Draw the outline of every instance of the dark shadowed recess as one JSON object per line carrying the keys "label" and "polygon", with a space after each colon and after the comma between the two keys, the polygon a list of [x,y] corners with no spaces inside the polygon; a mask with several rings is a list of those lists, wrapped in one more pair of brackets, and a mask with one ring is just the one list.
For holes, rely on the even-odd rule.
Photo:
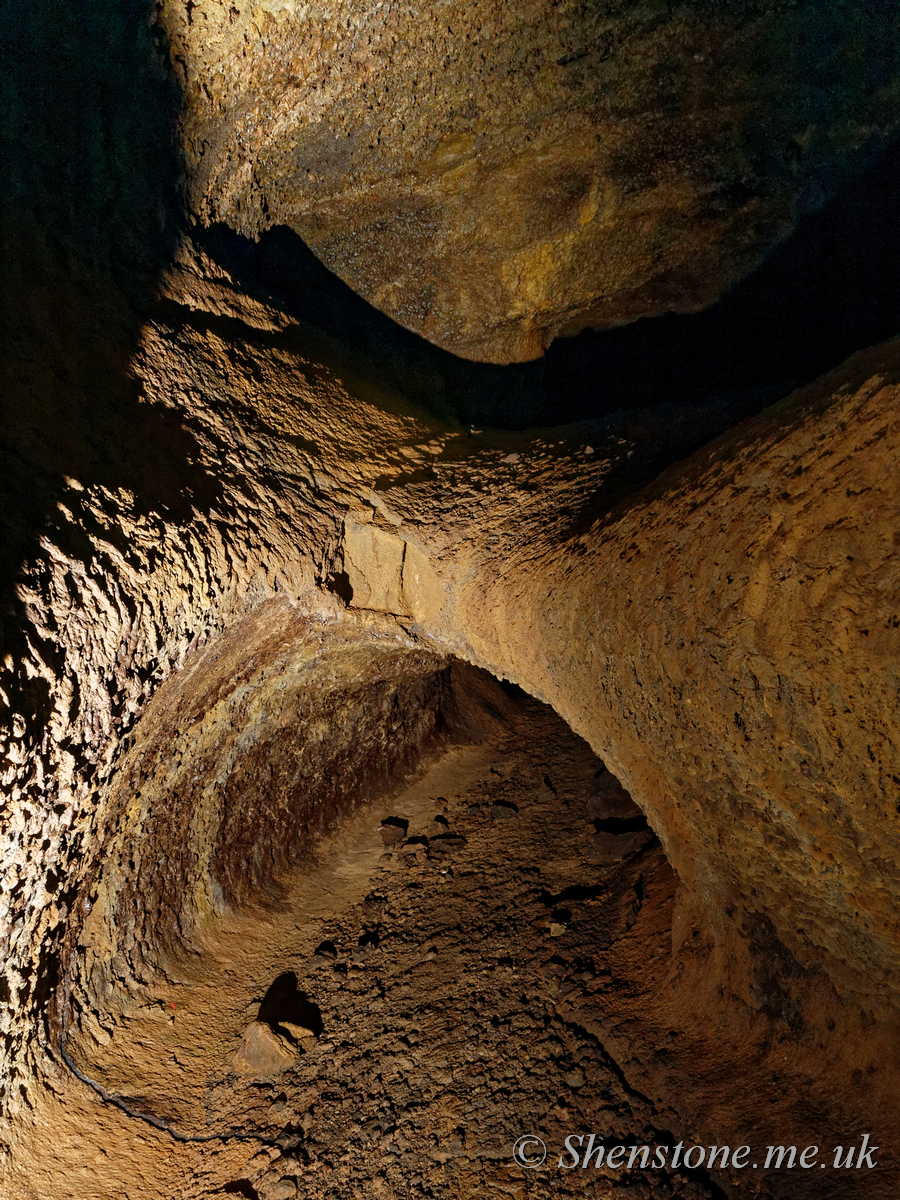
{"label": "dark shadowed recess", "polygon": [[[154,293],[158,273],[176,246],[181,212],[177,181],[182,168],[172,133],[181,98],[166,69],[155,28],[153,0],[97,0],[78,10],[60,0],[13,0],[3,6],[0,35],[4,66],[0,82],[0,267],[3,279],[0,306],[0,596],[36,540],[66,478],[134,491],[146,510],[176,508],[189,513],[182,491],[191,484],[166,467],[173,437],[183,455],[190,440],[178,428],[157,431],[167,414],[145,414],[128,365],[142,322],[137,307]],[[144,452],[156,439],[165,446],[148,467],[136,461],[129,445],[138,440]]]}
{"label": "dark shadowed recess", "polygon": [[505,366],[468,362],[430,344],[372,307],[326,268],[291,229],[281,226],[265,232],[256,244],[221,225],[200,234],[204,247],[247,288],[274,297],[295,315],[343,343],[364,369],[439,415],[461,423],[512,429],[560,425],[604,417],[616,411],[715,403],[703,441],[836,366],[854,352],[894,336],[900,326],[900,144],[895,144],[867,171],[851,179],[825,208],[802,219],[792,237],[772,253],[762,267],[713,306],[698,314],[643,319],[627,327],[556,340],[541,361]]}
{"label": "dark shadowed recess", "polygon": [[299,988],[296,974],[290,971],[281,974],[269,987],[260,1006],[257,1020],[278,1029],[282,1022],[286,1022],[297,1027],[307,1029],[317,1036],[322,1033],[323,1023],[321,1011]]}
{"label": "dark shadowed recess", "polygon": [[[130,366],[146,306],[178,240],[182,217],[178,180],[183,168],[173,133],[181,95],[167,67],[153,0],[94,0],[78,9],[62,0],[10,0],[1,7],[0,40],[4,69],[0,76],[0,606],[0,656],[19,661],[26,653],[23,630],[31,628],[16,592],[16,578],[44,536],[74,555],[90,554],[88,538],[60,514],[56,501],[69,494],[84,527],[91,527],[66,481],[132,492],[136,511],[164,520],[185,521],[212,502],[219,484],[190,463],[197,444],[172,410],[144,403]],[[15,712],[34,713],[38,731],[45,721],[46,684],[22,673],[10,701]],[[51,638],[38,648],[46,663],[57,664],[57,650]]]}

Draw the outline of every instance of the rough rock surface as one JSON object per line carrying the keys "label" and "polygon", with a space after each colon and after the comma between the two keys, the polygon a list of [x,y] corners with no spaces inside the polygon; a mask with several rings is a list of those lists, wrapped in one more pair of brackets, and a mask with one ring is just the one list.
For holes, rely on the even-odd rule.
{"label": "rough rock surface", "polygon": [[460,355],[499,363],[535,358],[555,336],[589,326],[612,326],[669,310],[691,312],[712,302],[790,232],[799,214],[820,204],[838,180],[898,130],[900,27],[895,7],[876,0],[854,3],[797,4],[712,0],[687,5],[655,0],[494,2],[462,0],[427,7],[392,4],[166,0],[157,6],[156,29],[177,70],[184,103],[183,141],[189,198],[203,222],[224,222],[250,239],[278,224],[296,231],[334,272],[399,323]]}
{"label": "rough rock surface", "polygon": [[[509,699],[494,682],[463,671],[456,696],[469,730],[419,765],[415,780],[344,820],[317,844],[315,858],[288,875],[280,903],[221,913],[197,931],[190,956],[166,956],[164,970],[116,995],[89,974],[100,940],[90,918],[78,937],[92,948],[74,967],[80,999],[67,1027],[67,1051],[82,1074],[111,1097],[101,1122],[97,1094],[57,1059],[49,1081],[20,1125],[7,1186],[21,1196],[85,1196],[80,1160],[99,1161],[102,1181],[93,1194],[151,1197],[251,1194],[261,1197],[401,1194],[410,1185],[420,1195],[584,1195],[584,1177],[557,1167],[568,1134],[589,1129],[610,1144],[669,1140],[673,1115],[630,1086],[606,1043],[616,1035],[603,1019],[609,998],[646,985],[669,955],[665,927],[676,880],[657,845],[598,865],[586,852],[594,827],[592,799],[618,791],[603,766],[555,715],[527,698]],[[703,1171],[626,1171],[591,1167],[588,1193],[654,1200],[711,1200],[719,1193]],[[512,1146],[523,1133],[541,1135],[551,1153],[542,1169],[526,1170],[512,1160]],[[119,1140],[141,1139],[139,1164],[102,1161],[111,1122]],[[291,1048],[284,1034],[303,1010],[316,1012],[321,1033]],[[378,835],[379,821],[393,816],[408,825],[407,839],[385,854]],[[644,973],[618,975],[624,943],[642,945]],[[51,1128],[67,1130],[54,1162],[40,1161],[38,1150]],[[506,804],[515,817],[500,820],[491,814]]]}
{"label": "rough rock surface", "polygon": [[[683,404],[670,422],[635,410],[573,427],[514,433],[464,428],[419,409],[400,384],[367,367],[365,356],[242,285],[174,221],[165,60],[102,0],[80,15],[54,1],[15,9],[27,67],[7,76],[13,169],[0,173],[4,270],[0,578],[0,947],[0,1180],[10,1197],[280,1195],[307,1192],[543,1194],[575,1184],[510,1168],[512,1120],[526,1114],[555,1138],[573,1121],[617,1137],[667,1134],[708,1143],[879,1144],[879,1169],[826,1177],[839,1197],[893,1200],[897,1193],[896,1099],[900,1077],[897,804],[899,344],[878,346],[709,445],[709,410]],[[777,1177],[596,1179],[595,1194],[820,1198],[826,1175],[818,1171]],[[828,20],[869,13],[862,37],[893,8],[830,5]],[[518,1034],[529,1046],[530,1075],[509,1057]],[[555,708],[563,726],[509,684]],[[599,776],[598,753],[623,786]]]}
{"label": "rough rock surface", "polygon": [[[343,364],[339,347],[233,287],[226,275],[185,248],[136,333],[113,281],[97,281],[86,302],[59,274],[52,247],[25,243],[33,270],[13,312],[24,331],[40,331],[44,356],[12,373],[6,395],[22,415],[10,460],[13,485],[25,461],[44,491],[7,495],[8,550],[21,564],[7,610],[3,693],[9,712],[5,750],[4,997],[6,1105],[17,1126],[57,1088],[69,1103],[76,1085],[59,1063],[59,1039],[70,1018],[76,1055],[91,1038],[101,1047],[127,990],[163,986],[204,921],[279,891],[278,877],[304,857],[300,812],[283,801],[302,785],[292,731],[316,741],[299,686],[312,638],[385,662],[387,694],[409,697],[344,748],[323,734],[318,771],[396,745],[390,712],[436,713],[440,692],[425,682],[450,653],[512,680],[551,705],[602,755],[647,815],[684,887],[656,929],[667,956],[645,983],[646,942],[633,949],[630,986],[605,998],[616,1019],[610,1044],[629,1087],[675,1113],[667,1122],[719,1143],[763,1129],[801,1144],[869,1132],[887,1148],[878,1178],[845,1177],[841,1195],[892,1196],[898,946],[890,915],[896,868],[887,829],[895,818],[895,713],[897,344],[875,350],[675,467],[650,489],[621,500],[618,466],[640,460],[645,445],[631,418],[542,434],[465,433],[440,424]],[[60,313],[104,353],[61,380],[42,375],[41,363],[62,361]],[[135,1118],[103,1108],[93,1093],[73,1121],[118,1147]],[[141,1091],[90,1055],[77,1059],[123,1093],[139,1108]],[[603,870],[612,829],[590,828],[585,856]],[[12,1180],[33,1159],[24,1139],[7,1165]],[[411,824],[410,870],[430,861]],[[243,1013],[229,1044],[233,1056],[253,1013]],[[404,763],[380,763],[385,787]],[[792,1196],[821,1194],[798,1176]],[[497,812],[491,830],[520,827]],[[471,835],[455,818],[445,838]],[[202,1144],[190,1170],[202,1177]]]}

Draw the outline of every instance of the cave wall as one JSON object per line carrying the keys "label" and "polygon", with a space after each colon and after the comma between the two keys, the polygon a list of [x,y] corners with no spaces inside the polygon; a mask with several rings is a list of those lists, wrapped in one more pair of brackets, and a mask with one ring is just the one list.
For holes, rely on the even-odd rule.
{"label": "cave wall", "polygon": [[893,1005],[898,967],[893,931],[897,750],[893,729],[897,697],[897,491],[891,466],[897,452],[897,343],[852,358],[844,368],[719,439],[612,513],[582,513],[561,537],[558,530],[501,543],[485,558],[467,537],[463,569],[473,584],[458,584],[453,552],[448,554],[450,638],[462,631],[478,660],[546,699],[612,763],[660,832],[674,866],[714,922],[736,913],[739,922],[765,916],[803,965],[824,967],[840,989]]}
{"label": "cave wall", "polygon": [[[256,720],[275,675],[260,665],[260,629],[295,647],[314,631],[348,646],[369,645],[364,663],[348,651],[349,670],[374,671],[372,655],[407,661],[410,703],[367,725],[365,693],[354,699],[367,738],[390,738],[370,786],[387,786],[405,761],[395,731],[426,744],[433,728],[408,729],[404,714],[436,712],[427,681],[449,653],[518,684],[551,705],[616,771],[650,819],[682,884],[666,977],[684,1028],[730,1026],[762,1077],[788,1045],[796,1086],[808,1087],[836,1120],[835,1094],[856,1123],[889,1130],[897,1090],[896,343],[878,347],[677,463],[706,438],[710,414],[686,405],[679,415],[681,441],[661,439],[658,418],[630,412],[563,429],[491,431],[440,420],[363,357],[258,289],[247,289],[172,213],[179,184],[198,218],[249,235],[282,221],[307,235],[326,261],[401,321],[466,354],[527,358],[563,328],[708,301],[894,129],[893,9],[833,5],[788,11],[721,7],[702,30],[686,8],[629,10],[628,51],[659,87],[666,61],[707,63],[706,38],[732,47],[737,99],[750,105],[735,131],[694,127],[711,85],[690,67],[671,93],[691,137],[673,138],[662,208],[631,156],[656,155],[629,117],[597,138],[588,75],[571,117],[569,31],[545,76],[535,64],[548,103],[535,127],[535,155],[553,144],[538,171],[509,124],[492,142],[456,141],[456,123],[433,118],[431,102],[415,110],[425,125],[364,154],[353,187],[371,177],[393,180],[376,214],[347,200],[364,135],[345,160],[314,141],[323,177],[286,184],[283,165],[294,152],[295,82],[265,73],[308,50],[296,46],[293,8],[225,11],[216,5],[129,14],[134,40],[102,9],[51,55],[57,10],[33,16],[18,30],[37,47],[10,111],[17,170],[5,182],[1,939],[5,1139],[47,1081],[67,1077],[58,1052],[64,974],[88,925],[134,956],[129,970],[157,970],[159,943],[188,944],[196,913],[213,913],[226,893],[237,908],[251,876],[267,889],[269,867],[244,877],[245,822],[254,848],[273,859],[262,811],[227,805],[241,728],[247,759],[291,774],[305,745],[279,726],[283,713],[315,727],[300,694],[287,691]],[[436,278],[468,279],[471,229],[483,201],[515,243],[477,255],[471,294],[417,299],[405,274],[386,288],[379,267],[413,262],[424,277],[416,218],[396,246],[396,216],[429,161],[428,204],[448,204]],[[603,180],[620,199],[606,236],[620,237],[623,276],[603,285],[624,307],[601,310],[564,272],[591,262],[568,206]],[[690,1052],[668,1068],[628,1064],[703,1128],[728,1127],[730,1101],[712,1087],[722,1059],[708,1055],[690,1090]],[[110,62],[133,67],[127,104],[98,57],[82,60],[75,103],[68,104],[68,49],[105,44]],[[341,202],[356,234],[374,229],[373,265],[348,267],[330,220]],[[494,259],[524,252],[537,300],[484,283]],[[809,94],[779,91],[785,47],[807,38]],[[756,163],[749,195],[734,181],[744,179],[746,146],[761,136],[768,147],[794,141],[767,173]],[[140,821],[173,852],[159,874],[146,867]],[[140,741],[152,733],[159,755],[141,814]],[[834,119],[811,119],[818,84],[839,75]],[[194,724],[202,662],[223,693]],[[413,86],[403,63],[423,58],[419,41],[387,57],[399,86]],[[164,51],[183,90],[182,144],[165,121],[177,100]],[[662,283],[642,257],[657,228],[664,243]],[[584,167],[578,193],[555,187],[561,161]],[[512,55],[538,37],[539,13],[519,40],[496,37]],[[27,128],[38,99],[67,120]],[[810,1133],[814,1110],[790,1110],[796,1139]],[[81,164],[78,188],[51,169],[60,158]],[[545,230],[541,197],[551,193],[561,222]],[[167,889],[173,880],[193,891],[188,912]],[[292,806],[279,833],[302,846]],[[698,215],[711,195],[723,203],[707,227]],[[623,76],[616,104],[643,103]],[[249,680],[260,686],[244,710],[233,700]],[[697,165],[688,198],[679,190],[687,159]],[[545,292],[567,295],[565,312],[548,312]],[[498,332],[480,310],[512,311]],[[231,818],[202,822],[224,796]],[[622,72],[625,49],[594,66]],[[761,75],[743,75],[749,56],[765,57]],[[339,790],[323,787],[315,804],[330,808]],[[90,124],[88,96],[108,118]],[[361,81],[355,66],[333,94]],[[323,223],[306,222],[307,193]],[[506,228],[512,203],[526,218]]]}
{"label": "cave wall", "polygon": [[300,864],[315,860],[317,844],[340,822],[393,788],[420,759],[449,738],[457,723],[447,661],[405,642],[374,639],[364,628],[336,630],[332,623],[300,618],[289,604],[274,598],[241,618],[224,639],[214,639],[159,691],[131,734],[103,803],[103,821],[94,837],[100,850],[87,885],[90,913],[78,923],[77,970],[109,1007],[111,992],[148,983],[170,962],[195,952],[205,926],[225,913],[255,906],[275,909],[285,904],[287,883]]}
{"label": "cave wall", "polygon": [[[249,303],[240,321],[201,310],[239,302],[214,279],[196,287],[193,305],[161,309],[133,363],[150,412],[179,410],[198,447],[196,468],[216,475],[219,490],[188,518],[158,525],[138,516],[132,494],[69,483],[50,532],[23,574],[18,597],[31,628],[63,631],[64,664],[33,655],[6,667],[13,680],[39,680],[48,708],[29,712],[19,683],[19,741],[6,750],[21,826],[11,841],[12,933],[5,972],[22,1007],[4,1016],[22,1052],[34,1017],[29,979],[38,961],[49,963],[83,875],[82,866],[104,814],[97,801],[115,782],[135,713],[199,640],[221,636],[269,596],[328,623],[385,621],[434,650],[466,657],[551,702],[615,767],[659,832],[706,935],[720,949],[719,972],[753,971],[734,945],[758,942],[763,925],[803,970],[821,970],[842,995],[883,1011],[893,1007],[896,948],[889,925],[890,867],[882,831],[892,814],[889,728],[894,600],[891,451],[894,347],[874,351],[678,467],[652,490],[604,512],[604,483],[618,457],[640,444],[613,436],[588,452],[580,429],[564,440],[442,431],[396,402],[393,416],[372,385],[310,366],[297,344],[310,335]],[[90,575],[64,539],[87,525],[94,548]],[[868,636],[845,623],[848,592],[865,597]],[[822,592],[825,616],[790,589],[814,586]],[[803,545],[808,574],[786,572]],[[868,706],[835,703],[864,687]],[[780,980],[782,1008],[790,1008],[790,980]],[[731,657],[711,631],[728,629]],[[183,290],[191,274],[184,264],[173,285]],[[46,710],[55,736],[40,742]],[[399,547],[380,561],[372,545]],[[876,872],[867,845],[881,848]],[[747,977],[730,984],[748,996]]]}

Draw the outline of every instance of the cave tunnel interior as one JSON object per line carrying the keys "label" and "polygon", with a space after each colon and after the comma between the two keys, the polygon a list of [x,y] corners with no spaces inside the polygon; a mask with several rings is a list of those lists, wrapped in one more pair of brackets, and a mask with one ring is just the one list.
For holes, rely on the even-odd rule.
{"label": "cave tunnel interior", "polygon": [[[547,1138],[563,1139],[569,1124],[610,1112],[622,1139],[666,1137],[666,1115],[629,1087],[595,1030],[598,1018],[658,989],[653,970],[666,958],[677,879],[647,821],[616,778],[554,712],[514,685],[460,662],[362,641],[322,648],[319,636],[312,660],[303,645],[292,652],[299,685],[265,695],[253,737],[237,754],[219,744],[229,783],[206,841],[216,846],[210,858],[197,843],[184,855],[208,781],[172,769],[188,744],[213,780],[222,776],[222,762],[201,747],[235,697],[218,691],[216,705],[179,734],[182,745],[154,743],[161,712],[146,713],[147,734],[137,725],[130,754],[146,781],[146,810],[102,857],[89,890],[92,902],[64,968],[78,1002],[61,1018],[67,1055],[105,1102],[188,1143],[222,1135],[270,1143],[279,1179],[340,1143],[351,1156],[355,1179],[377,1177],[363,1162],[377,1139],[395,1139],[428,1175],[428,1144],[477,1145],[497,1137],[509,1120],[540,1126]],[[680,1167],[659,1176],[664,1193],[715,1200],[724,1194],[705,1170]],[[255,690],[264,692],[285,674],[260,661]],[[181,1064],[177,1090],[170,1079],[172,1051]],[[150,708],[173,704],[165,689]],[[211,653],[207,683],[221,668]],[[639,934],[641,961],[628,948]],[[458,1117],[447,1129],[448,1104]]]}
{"label": "cave tunnel interior", "polygon": [[[655,832],[614,773],[559,715],[511,683],[392,634],[369,640],[351,620],[333,644],[306,633],[262,650],[236,617],[238,632],[191,641],[187,695],[182,672],[142,695],[102,793],[103,819],[83,844],[62,838],[82,874],[71,888],[46,875],[59,924],[18,998],[35,1011],[30,1080],[16,1085],[35,1146],[27,1200],[56,1200],[60,1177],[81,1189],[90,1136],[105,1167],[142,1187],[174,1150],[196,1155],[158,1185],[187,1200],[215,1194],[287,1200],[299,1194],[391,1196],[400,1170],[411,1197],[529,1195],[505,1156],[479,1153],[537,1129],[555,1147],[571,1132],[603,1126],[608,1143],[674,1143],[690,1121],[788,1138],[791,1129],[840,1129],[841,1100],[807,1068],[823,1048],[784,1019],[802,985],[828,992],[815,967],[800,966],[761,924],[748,935],[754,993],[722,1009],[697,986],[712,1035],[702,1045],[684,1017],[678,985],[685,962],[700,982],[720,966]],[[225,225],[184,221],[182,163],[172,135],[184,97],[140,1],[96,4],[75,16],[56,0],[45,6],[13,5],[6,35],[21,65],[7,77],[9,171],[2,171],[3,257],[11,283],[3,313],[15,366],[3,399],[2,656],[16,665],[2,705],[31,712],[45,753],[55,701],[29,654],[63,675],[65,621],[32,629],[22,571],[39,558],[70,478],[86,493],[130,496],[135,523],[157,515],[174,539],[222,506],[221,482],[199,467],[203,447],[176,410],[146,404],[132,366],[145,326],[188,319],[156,291],[185,238],[226,271],[237,290],[271,303],[334,346],[341,361],[451,427],[552,434],[564,426],[616,427],[633,418],[655,431],[643,459],[617,467],[602,509],[720,434],[897,332],[900,309],[900,144],[895,142],[772,249],[762,266],[706,309],[558,339],[538,360],[502,367],[460,359],[402,328],[333,275],[290,228],[278,224],[252,241]],[[556,1175],[553,1194],[700,1200],[817,1196],[812,1184],[774,1173],[750,1182],[679,1165],[648,1177]],[[100,504],[59,545],[97,570],[96,549],[111,527]],[[100,719],[83,748],[61,734],[62,752],[87,772]],[[72,713],[97,679],[68,667]],[[795,1049],[803,1091],[771,1064]],[[145,683],[165,674],[155,650],[135,670]],[[123,562],[137,561],[125,532],[108,537]],[[44,1050],[51,1069],[40,1103],[34,1085]],[[827,1194],[855,1199],[867,1193],[859,1179]],[[121,606],[137,625],[144,586]],[[73,1128],[44,1156],[48,1128]],[[122,675],[126,655],[106,667],[106,682]],[[820,1004],[823,1027],[831,1020],[832,993]],[[3,977],[0,998],[12,1012],[14,997]],[[876,1020],[863,1010],[852,1018],[865,1030]]]}

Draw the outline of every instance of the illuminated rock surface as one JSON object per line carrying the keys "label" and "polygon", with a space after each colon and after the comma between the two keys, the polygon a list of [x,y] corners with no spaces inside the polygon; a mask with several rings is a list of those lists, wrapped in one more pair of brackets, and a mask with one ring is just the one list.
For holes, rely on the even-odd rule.
{"label": "illuminated rock surface", "polygon": [[[583,1177],[513,1165],[514,1139],[537,1132],[559,1153],[565,1135],[591,1130],[619,1143],[858,1145],[867,1132],[880,1147],[878,1171],[828,1172],[830,1195],[891,1200],[897,1195],[898,988],[897,681],[900,599],[897,546],[899,344],[863,348],[897,326],[895,291],[839,314],[862,352],[817,381],[787,357],[771,377],[805,385],[691,394],[689,384],[659,404],[589,399],[575,423],[529,428],[529,414],[555,411],[531,375],[460,374],[431,346],[409,351],[358,315],[342,338],[335,293],[317,293],[324,320],[245,280],[225,234],[180,224],[163,70],[105,9],[56,44],[53,7],[22,16],[46,50],[9,107],[16,169],[4,177],[3,585],[2,966],[3,1194],[18,1197],[427,1195],[584,1194]],[[665,1198],[822,1196],[825,1171],[696,1175],[599,1173],[596,1194]],[[457,420],[482,381],[494,427]],[[61,147],[75,148],[66,189],[49,169]],[[31,107],[56,117],[28,135]],[[87,55],[80,39],[109,46],[109,60]],[[111,62],[133,93],[105,78]]]}
{"label": "illuminated rock surface", "polygon": [[183,133],[189,197],[204,223],[224,222],[250,239],[272,226],[287,226],[304,238],[331,270],[396,321],[457,354],[494,363],[535,359],[557,335],[592,326],[614,327],[642,316],[701,309],[759,264],[764,255],[898,128],[897,16],[892,6],[873,0],[852,5],[622,0],[605,4],[527,0],[514,4],[464,0],[426,7],[377,4],[168,0],[158,8],[157,35],[173,54],[185,100]]}

